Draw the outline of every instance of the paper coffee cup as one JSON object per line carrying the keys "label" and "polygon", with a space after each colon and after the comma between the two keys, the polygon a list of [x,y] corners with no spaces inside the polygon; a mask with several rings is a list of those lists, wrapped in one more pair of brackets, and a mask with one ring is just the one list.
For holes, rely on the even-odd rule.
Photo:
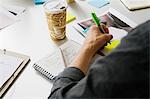
{"label": "paper coffee cup", "polygon": [[63,0],[49,0],[48,2],[44,3],[45,14],[46,14],[48,25],[49,31],[52,38],[52,39],[56,40],[60,40],[65,38],[66,36],[66,15],[67,3]]}

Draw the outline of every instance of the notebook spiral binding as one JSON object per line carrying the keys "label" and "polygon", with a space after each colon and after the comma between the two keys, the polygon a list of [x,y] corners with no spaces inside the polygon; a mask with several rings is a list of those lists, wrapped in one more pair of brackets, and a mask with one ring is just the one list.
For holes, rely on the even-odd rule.
{"label": "notebook spiral binding", "polygon": [[51,80],[54,80],[55,78],[56,77],[51,74],[52,73],[47,72],[47,71],[36,64],[34,64],[33,67],[34,69],[43,75],[47,78]]}

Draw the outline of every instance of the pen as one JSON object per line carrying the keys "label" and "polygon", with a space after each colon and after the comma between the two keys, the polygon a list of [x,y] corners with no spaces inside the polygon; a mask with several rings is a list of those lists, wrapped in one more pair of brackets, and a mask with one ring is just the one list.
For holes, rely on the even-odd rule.
{"label": "pen", "polygon": [[16,16],[18,14],[12,11],[8,10],[10,13]]}
{"label": "pen", "polygon": [[[100,32],[104,34],[105,32],[106,34],[106,29],[105,31],[101,24],[100,20],[96,15],[95,13],[91,13],[92,17],[92,18],[95,23],[99,28]],[[108,42],[110,44],[111,44],[109,40]],[[107,29],[107,31],[108,31],[108,30]],[[107,45],[107,44],[106,43],[106,45]]]}
{"label": "pen", "polygon": [[3,9],[8,11],[10,13],[16,16],[18,14],[15,12],[7,9],[6,7],[2,6]]}

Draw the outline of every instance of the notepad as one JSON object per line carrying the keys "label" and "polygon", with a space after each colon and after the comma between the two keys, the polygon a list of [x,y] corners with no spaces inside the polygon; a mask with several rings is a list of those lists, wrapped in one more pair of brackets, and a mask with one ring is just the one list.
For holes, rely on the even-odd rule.
{"label": "notepad", "polygon": [[67,41],[67,42],[63,44],[52,53],[42,58],[38,61],[34,63],[33,68],[37,71],[43,75],[47,78],[51,80],[54,80],[57,75],[64,70],[64,68],[70,64],[73,60],[78,52],[81,46],[81,45],[71,40]]}
{"label": "notepad", "polygon": [[104,51],[108,53],[109,52],[110,52],[114,49],[120,44],[120,40],[114,40],[110,42],[112,43],[110,44],[106,44],[108,45],[104,47]]}
{"label": "notepad", "polygon": [[145,8],[150,8],[150,0],[121,0],[124,5],[130,10],[135,10]]}
{"label": "notepad", "polygon": [[66,23],[70,23],[72,21],[76,19],[77,18],[73,15],[71,14],[73,13],[67,12]]}
{"label": "notepad", "polygon": [[28,58],[30,57],[19,53],[12,52],[4,50],[0,50],[0,99],[1,99],[11,86],[16,79],[27,64],[28,63],[30,59]]}
{"label": "notepad", "polygon": [[92,0],[87,3],[97,8],[100,8],[108,4],[109,4],[109,0]]}
{"label": "notepad", "polygon": [[[55,50],[55,51],[48,55],[42,58],[38,61],[33,64],[33,68],[38,72],[43,75],[50,80],[55,80],[56,76],[66,68],[64,67],[66,67],[71,64],[71,63],[74,59],[78,53],[81,47],[82,46],[74,41],[70,40],[69,40],[63,44],[56,49]],[[116,41],[111,42],[112,44],[105,47],[105,52],[109,51],[118,46],[119,42],[119,41],[116,40]],[[94,62],[98,57],[103,57],[97,54],[93,59],[90,64],[92,65]]]}
{"label": "notepad", "polygon": [[43,4],[45,1],[49,1],[47,0],[34,0],[34,3],[38,5],[39,4]]}
{"label": "notepad", "polygon": [[12,75],[19,66],[23,61],[22,59],[15,57],[9,56],[4,54],[0,54],[0,76],[1,74],[0,79],[0,87],[2,87],[2,86]]}

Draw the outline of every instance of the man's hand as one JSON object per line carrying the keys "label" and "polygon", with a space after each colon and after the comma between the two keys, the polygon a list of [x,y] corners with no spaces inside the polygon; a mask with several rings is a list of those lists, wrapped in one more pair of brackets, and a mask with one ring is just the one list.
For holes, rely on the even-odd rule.
{"label": "man's hand", "polygon": [[82,49],[85,49],[89,52],[87,53],[92,55],[91,56],[95,55],[98,50],[102,47],[105,45],[103,44],[105,44],[110,40],[112,39],[112,35],[110,34],[105,33],[105,34],[100,33],[100,32],[99,28],[95,25],[93,25],[88,32],[88,36],[86,38],[82,47]]}
{"label": "man's hand", "polygon": [[112,39],[112,35],[108,34],[104,34],[100,33],[99,28],[95,25],[93,25],[88,32],[88,34],[84,42],[84,43],[81,48],[79,53],[71,64],[70,66],[73,66],[80,69],[84,74],[86,74],[88,70],[90,61],[91,61],[93,57],[100,48],[107,42]]}

